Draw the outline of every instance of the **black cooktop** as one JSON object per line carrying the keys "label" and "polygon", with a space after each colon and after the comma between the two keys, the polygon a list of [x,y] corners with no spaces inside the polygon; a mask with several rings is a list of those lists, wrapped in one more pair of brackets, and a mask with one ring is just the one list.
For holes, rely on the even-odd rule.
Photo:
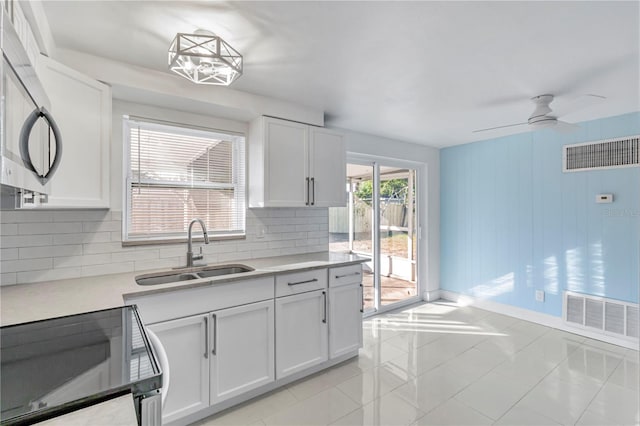
{"label": "black cooktop", "polygon": [[116,308],[8,326],[0,327],[0,359],[1,363],[0,380],[0,424],[28,424],[81,408],[128,393],[138,395],[161,388],[161,371],[155,358],[135,306]]}

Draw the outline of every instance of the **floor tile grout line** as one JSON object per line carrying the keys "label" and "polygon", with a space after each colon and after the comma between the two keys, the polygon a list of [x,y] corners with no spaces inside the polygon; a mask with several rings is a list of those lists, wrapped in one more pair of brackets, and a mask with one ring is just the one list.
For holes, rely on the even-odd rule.
{"label": "floor tile grout line", "polygon": [[[516,405],[530,393],[536,387],[549,376],[553,373],[552,372],[559,368],[560,364],[563,362],[567,359],[568,359],[569,355],[566,355],[561,361],[557,363],[555,367],[553,368],[546,374],[535,384],[530,388],[528,392],[519,399],[514,405],[515,406]],[[545,415],[542,413],[538,413],[543,415]],[[512,409],[513,407],[509,408]]]}
{"label": "floor tile grout line", "polygon": [[[511,410],[548,376],[566,359],[569,358],[567,354],[561,361],[557,363],[555,367],[548,372],[527,390],[526,392],[497,419],[494,420],[494,423],[498,421]],[[507,360],[497,365],[491,369],[486,373],[475,381],[471,383],[451,397],[454,398],[462,392],[462,391],[478,381],[483,377],[487,376],[487,375],[495,370],[500,366],[509,361]],[[517,351],[514,355],[521,352],[532,343],[542,337],[542,335],[537,338],[533,340],[530,344],[526,345],[521,349]],[[543,414],[538,412],[536,413],[543,415],[544,417],[548,417]],[[458,398],[457,401],[462,402]],[[555,422],[555,420],[551,419],[552,420]]]}
{"label": "floor tile grout line", "polygon": [[335,389],[339,392],[343,394],[349,401],[355,402],[357,405],[356,409],[351,410],[343,416],[340,417],[329,423],[330,424],[336,423],[337,422],[341,419],[350,415],[356,411],[363,408],[366,405],[359,402],[353,400],[355,399],[352,398],[347,394],[336,386]]}
{"label": "floor tile grout line", "polygon": [[[512,409],[523,399],[536,387],[557,369],[558,369],[561,363],[567,359],[568,359],[569,355],[567,355],[552,369],[545,375],[534,385],[530,388],[528,392],[519,399],[507,412]],[[586,411],[591,403],[597,396],[602,390],[609,377],[613,374],[614,368],[607,378],[600,384],[598,391],[585,407],[585,408],[577,419],[573,424],[576,424]],[[539,414],[544,415],[543,413],[536,412]],[[561,379],[557,380],[565,381]],[[585,346],[581,344],[580,346]],[[576,351],[579,349],[577,347]]]}
{"label": "floor tile grout line", "polygon": [[[458,399],[453,396],[438,406],[438,407],[451,400],[452,399],[454,399],[459,403],[479,414],[491,420],[492,420],[492,425],[496,420],[489,416],[481,412],[475,408]],[[435,407],[434,410],[430,410],[432,411],[436,410],[435,409]]]}
{"label": "floor tile grout line", "polygon": [[[599,386],[598,390],[586,405],[584,409],[574,424],[574,425],[578,423],[586,413],[593,402],[603,390],[605,386],[608,382],[611,377],[622,362],[624,358],[623,354],[622,357],[615,366],[615,367],[611,369],[611,373],[605,378]],[[613,352],[606,351],[612,354]]]}
{"label": "floor tile grout line", "polygon": [[[267,417],[261,417],[257,420],[256,421],[260,420],[263,424],[267,425],[265,419],[272,416],[285,409],[287,409],[299,403],[300,401],[299,402],[293,394],[286,386],[281,390],[275,390],[275,392],[271,393],[271,392],[267,394],[267,397],[271,396],[282,391],[289,394],[292,398],[292,403],[287,404],[284,406],[277,409]],[[266,398],[262,398],[259,400],[263,400],[267,398],[265,397]]]}

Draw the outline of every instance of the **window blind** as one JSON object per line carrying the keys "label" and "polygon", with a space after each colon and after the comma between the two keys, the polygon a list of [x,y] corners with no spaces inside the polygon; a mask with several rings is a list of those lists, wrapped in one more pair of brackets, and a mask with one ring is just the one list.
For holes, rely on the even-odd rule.
{"label": "window blind", "polygon": [[127,212],[124,241],[138,241],[183,238],[192,219],[199,218],[205,222],[210,236],[244,235],[245,229],[245,140],[243,136],[223,133],[211,130],[189,128],[125,118],[125,137],[127,144],[126,154],[128,158],[127,187]]}

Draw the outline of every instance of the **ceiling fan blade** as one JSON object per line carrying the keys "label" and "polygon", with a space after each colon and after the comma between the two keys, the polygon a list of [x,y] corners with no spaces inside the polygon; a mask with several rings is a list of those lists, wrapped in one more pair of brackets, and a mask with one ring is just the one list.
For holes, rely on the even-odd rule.
{"label": "ceiling fan blade", "polygon": [[573,97],[565,102],[560,101],[556,107],[555,104],[553,110],[555,115],[564,117],[565,116],[600,103],[606,99],[606,97],[601,95],[593,94],[584,94]]}
{"label": "ceiling fan blade", "polygon": [[527,121],[523,123],[519,123],[501,126],[494,127],[481,129],[473,130],[472,133],[475,133],[487,131],[499,129],[513,127],[525,125],[528,125]]}
{"label": "ceiling fan blade", "polygon": [[579,129],[579,127],[577,124],[569,123],[564,121],[558,120],[556,125],[553,128],[553,130],[566,134],[567,133],[571,133]]}

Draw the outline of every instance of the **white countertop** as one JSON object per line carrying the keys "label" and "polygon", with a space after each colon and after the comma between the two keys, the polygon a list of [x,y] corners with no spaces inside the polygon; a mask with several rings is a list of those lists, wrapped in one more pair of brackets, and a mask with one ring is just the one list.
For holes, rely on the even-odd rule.
{"label": "white countertop", "polygon": [[290,271],[299,271],[361,263],[368,260],[353,254],[330,252],[321,252],[300,255],[284,256],[256,259],[234,262],[252,267],[254,271],[238,274],[166,284],[149,286],[140,286],[134,281],[137,276],[162,270],[141,271],[27,284],[0,287],[0,325],[7,325],[121,306],[124,304],[124,296],[152,294],[171,291],[177,288],[183,289],[203,286]]}

